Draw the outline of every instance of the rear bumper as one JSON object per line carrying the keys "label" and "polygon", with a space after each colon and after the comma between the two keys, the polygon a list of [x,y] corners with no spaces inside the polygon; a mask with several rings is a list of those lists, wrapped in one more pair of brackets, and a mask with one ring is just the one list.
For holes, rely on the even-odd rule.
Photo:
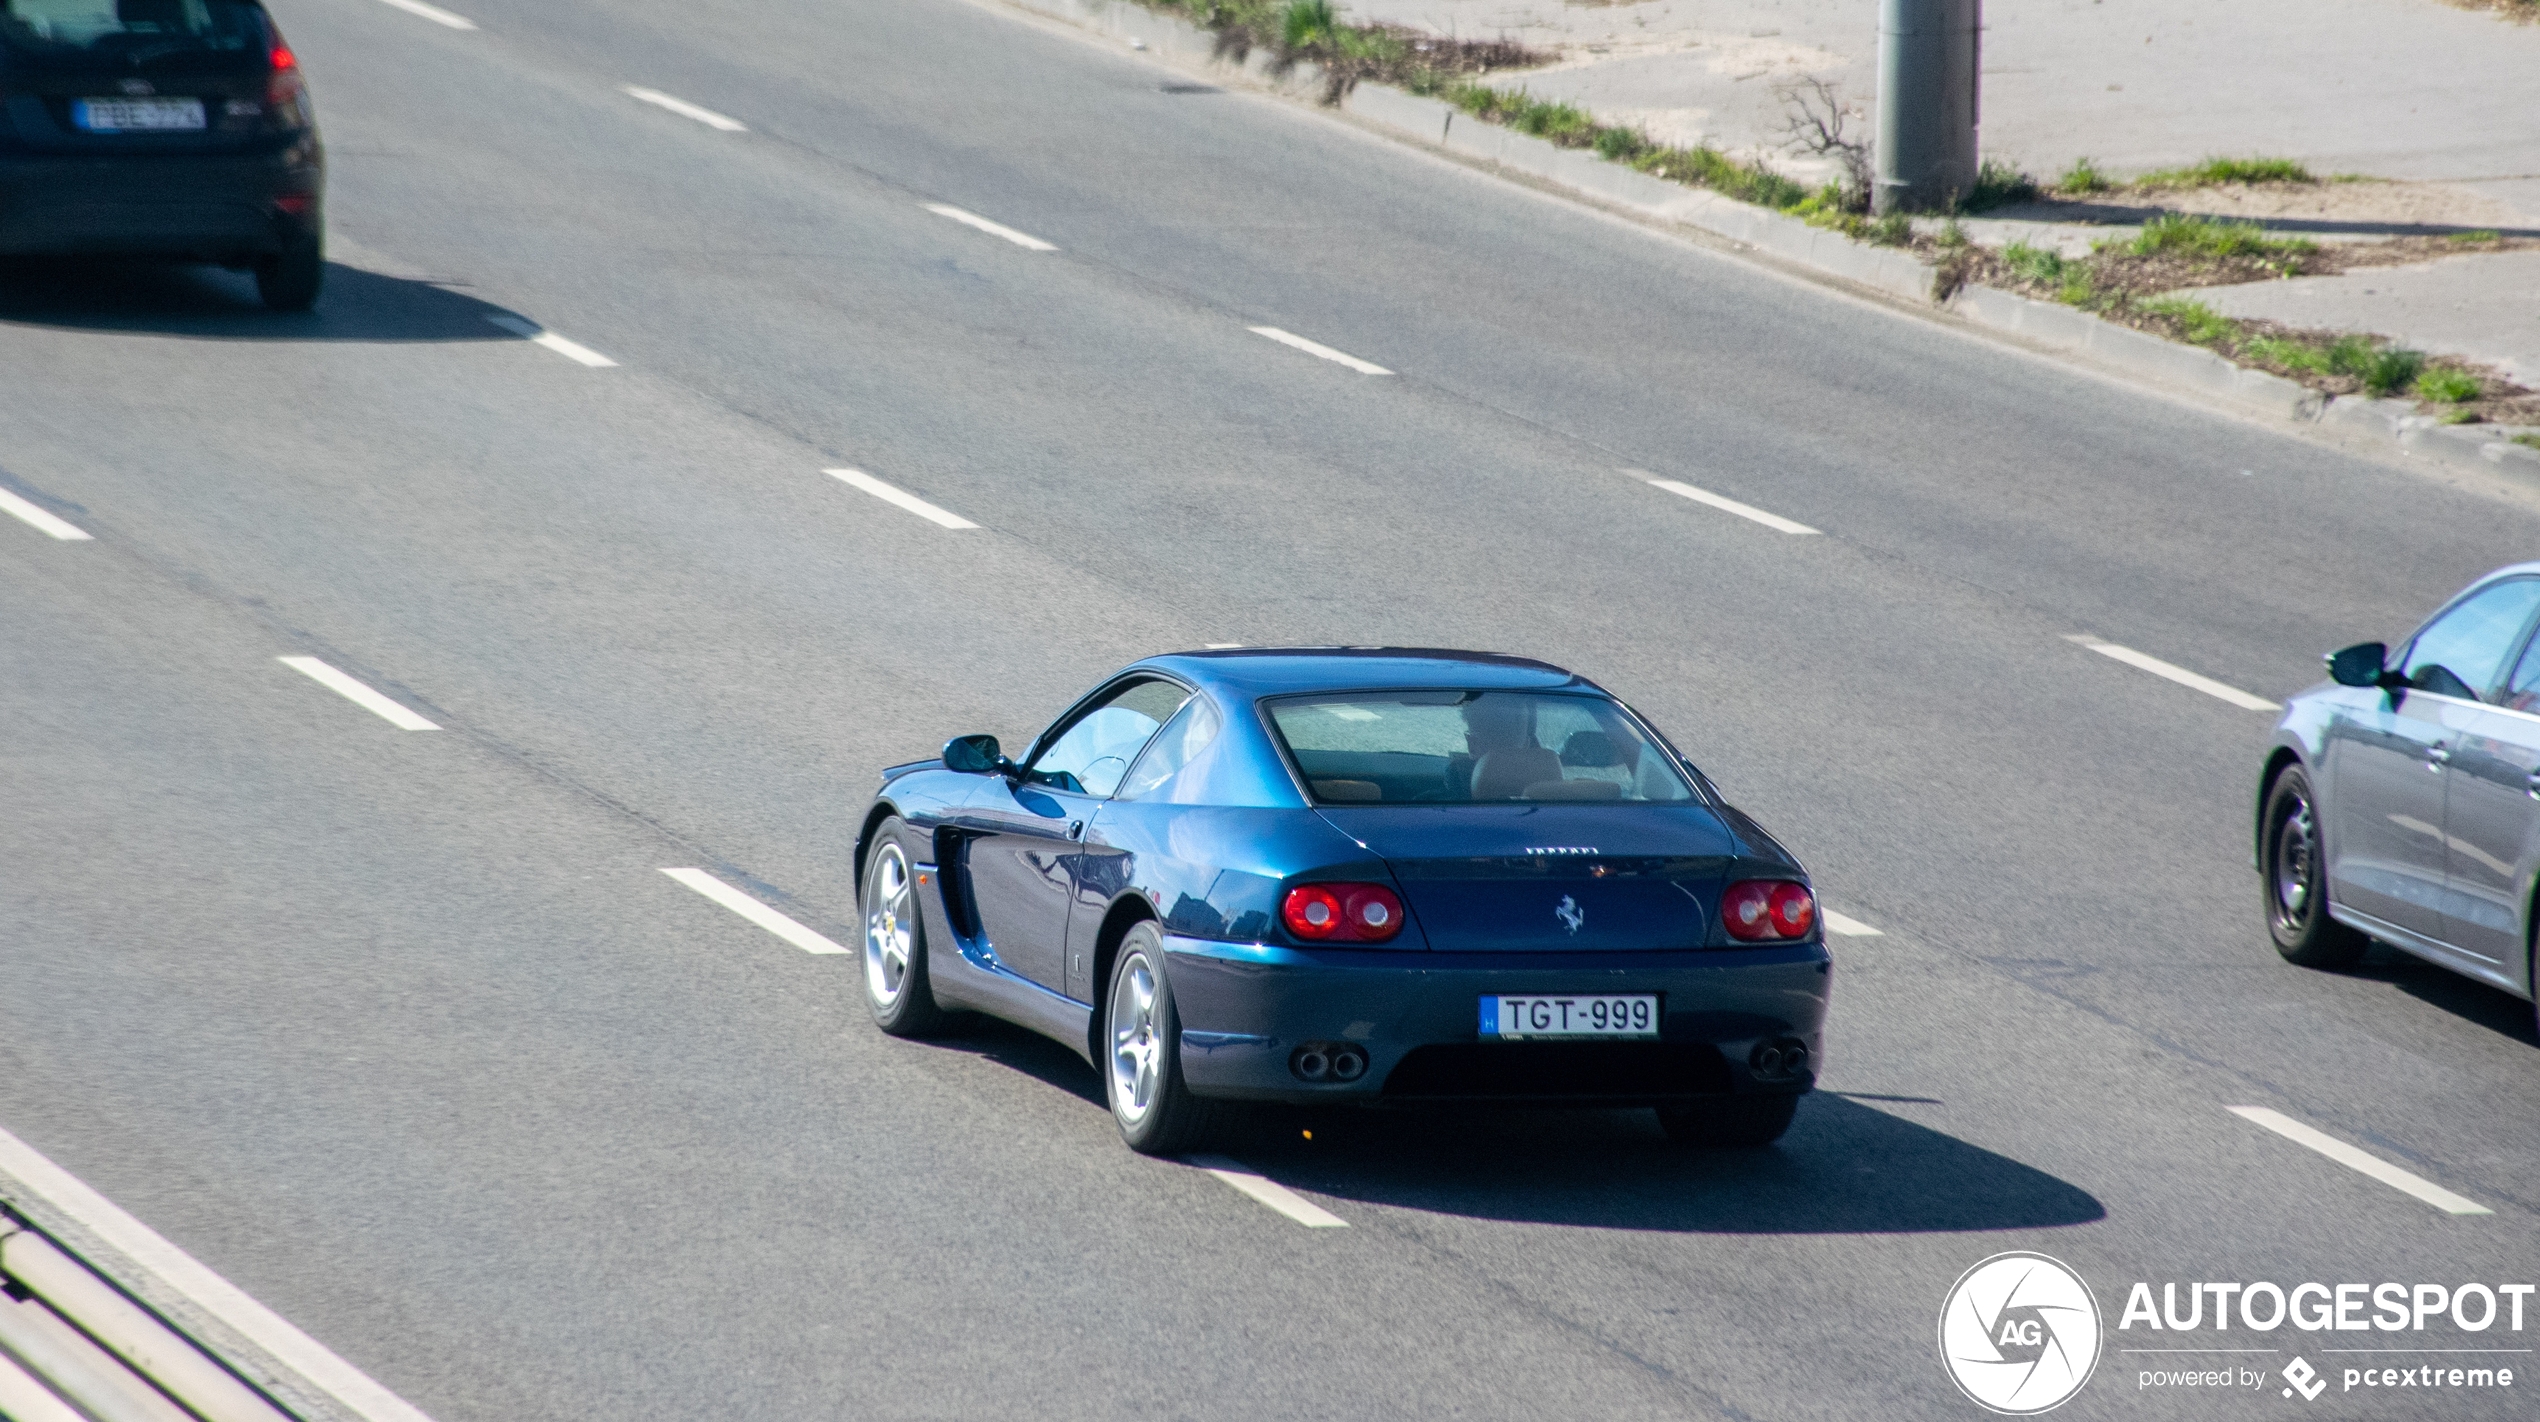
{"label": "rear bumper", "polygon": [[[1599,954],[1457,954],[1411,951],[1314,951],[1167,936],[1167,969],[1182,1027],[1181,1065],[1186,1083],[1201,1096],[1294,1102],[1408,1103],[1425,1100],[1479,1100],[1581,1105],[1654,1104],[1726,1093],[1807,1091],[1821,1062],[1832,965],[1822,943],[1755,949]],[[1484,1043],[1478,1035],[1478,999],[1487,993],[1660,993],[1662,1039],[1653,1043]],[[1309,1083],[1290,1070],[1291,1055],[1308,1042],[1351,1043],[1365,1052],[1369,1069],[1356,1081]],[[1758,1044],[1795,1038],[1808,1046],[1810,1070],[1778,1079],[1760,1079],[1748,1064]]]}
{"label": "rear bumper", "polygon": [[[220,261],[273,253],[321,229],[322,162],[313,143],[277,152],[239,154],[91,155],[0,153],[0,253],[16,255],[151,255]],[[285,211],[281,198],[306,196],[302,212]]]}

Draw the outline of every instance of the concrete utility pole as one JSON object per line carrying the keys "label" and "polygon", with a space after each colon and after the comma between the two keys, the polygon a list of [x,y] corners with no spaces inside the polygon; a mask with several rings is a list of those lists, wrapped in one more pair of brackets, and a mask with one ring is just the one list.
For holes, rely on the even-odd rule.
{"label": "concrete utility pole", "polygon": [[1873,207],[1875,213],[1935,209],[1973,192],[1978,170],[1978,113],[1981,0],[1881,0],[1879,66]]}

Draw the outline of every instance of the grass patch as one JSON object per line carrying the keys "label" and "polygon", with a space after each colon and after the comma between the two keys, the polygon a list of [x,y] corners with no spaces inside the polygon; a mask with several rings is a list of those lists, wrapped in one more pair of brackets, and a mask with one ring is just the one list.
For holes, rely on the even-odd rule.
{"label": "grass patch", "polygon": [[2510,442],[2535,449],[2540,449],[2540,434],[2528,433],[2520,433],[2510,437]]}
{"label": "grass patch", "polygon": [[2076,159],[2053,183],[2054,191],[2073,194],[2094,194],[2112,191],[2118,185],[2087,156]]}
{"label": "grass patch", "polygon": [[1974,189],[1957,204],[1957,210],[1977,212],[2012,203],[2030,201],[2039,196],[2039,186],[2034,179],[2011,164],[1988,157],[1981,161]]}
{"label": "grass patch", "polygon": [[2447,234],[2446,240],[2459,244],[2468,244],[2498,242],[2502,240],[2501,232],[2491,229],[2481,229],[2466,232]]}
{"label": "grass patch", "polygon": [[2169,319],[2177,324],[2181,336],[2192,344],[2210,347],[2236,335],[2238,324],[2201,302],[2183,298],[2165,298],[2143,303],[2143,310],[2152,315]]}
{"label": "grass patch", "polygon": [[1257,48],[1272,53],[1284,64],[1310,60],[1322,66],[1328,78],[1326,102],[1336,103],[1360,80],[1393,84],[1420,95],[1435,95],[1463,79],[1499,71],[1536,67],[1553,57],[1508,40],[1480,41],[1445,38],[1391,23],[1350,24],[1342,19],[1334,0],[1138,0],[1148,8],[1183,16],[1216,33],[1220,57],[1239,59]]}
{"label": "grass patch", "polygon": [[2129,254],[2143,257],[2170,255],[2210,259],[2243,258],[2276,259],[2301,257],[2317,251],[2317,244],[2302,238],[2272,237],[2257,223],[2219,219],[2196,214],[2164,214],[2147,221],[2138,235],[2122,247]]}
{"label": "grass patch", "polygon": [[2415,383],[2415,391],[2421,398],[2442,403],[2456,405],[2476,399],[2483,391],[2483,382],[2468,372],[2454,368],[2436,368],[2419,375]]}
{"label": "grass patch", "polygon": [[2194,165],[2145,173],[2133,185],[2144,188],[2182,188],[2274,182],[2310,184],[2319,181],[2305,166],[2291,159],[2262,157],[2236,158],[2214,157]]}

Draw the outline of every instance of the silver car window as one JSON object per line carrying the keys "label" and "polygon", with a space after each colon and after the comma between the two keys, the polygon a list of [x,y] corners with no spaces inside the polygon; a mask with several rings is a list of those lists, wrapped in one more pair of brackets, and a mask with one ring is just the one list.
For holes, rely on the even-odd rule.
{"label": "silver car window", "polygon": [[1111,796],[1137,754],[1189,695],[1180,686],[1161,680],[1138,680],[1117,688],[1074,720],[1032,760],[1028,770],[1034,780],[1099,797]]}
{"label": "silver car window", "polygon": [[1206,696],[1194,696],[1152,741],[1116,792],[1119,799],[1136,799],[1157,790],[1214,741],[1223,725],[1222,716]]}
{"label": "silver car window", "polygon": [[2507,658],[2513,654],[2535,607],[2540,607],[2540,579],[2517,578],[2486,587],[2449,609],[2419,633],[2410,646],[2401,670],[2412,688],[2467,699],[2477,699],[2497,684]]}

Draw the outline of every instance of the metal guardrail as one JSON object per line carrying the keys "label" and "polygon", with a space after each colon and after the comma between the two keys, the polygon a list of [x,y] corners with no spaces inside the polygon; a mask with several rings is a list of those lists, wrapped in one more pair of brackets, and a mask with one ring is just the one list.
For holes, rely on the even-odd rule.
{"label": "metal guardrail", "polygon": [[302,1422],[244,1380],[216,1357],[14,1212],[0,1207],[0,1418],[8,1422]]}

